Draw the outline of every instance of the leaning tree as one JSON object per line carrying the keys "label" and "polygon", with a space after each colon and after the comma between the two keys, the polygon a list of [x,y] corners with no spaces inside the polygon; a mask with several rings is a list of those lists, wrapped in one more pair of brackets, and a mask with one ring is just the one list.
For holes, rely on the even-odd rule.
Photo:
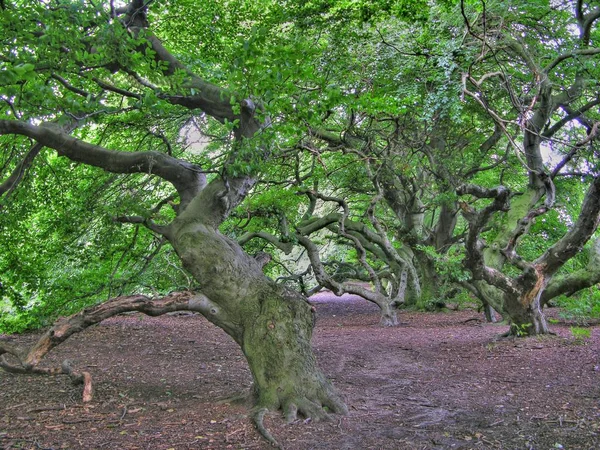
{"label": "leaning tree", "polygon": [[[148,7],[148,2],[136,0],[125,6],[74,2],[2,2],[1,98],[3,102],[0,133],[5,151],[2,214],[7,225],[11,212],[19,213],[18,202],[27,202],[26,187],[40,194],[44,189],[32,175],[43,173],[59,184],[57,195],[67,196],[64,206],[77,201],[78,175],[102,179],[100,186],[89,180],[88,190],[124,183],[126,189],[112,192],[120,207],[110,211],[112,222],[146,228],[156,239],[156,253],[166,243],[171,246],[186,271],[193,277],[194,290],[152,299],[142,295],[124,295],[87,308],[73,316],[57,321],[30,350],[0,343],[0,367],[16,373],[66,373],[89,384],[89,374],[80,374],[68,365],[50,370],[37,366],[44,355],[73,334],[118,313],[135,310],[154,316],[177,310],[197,311],[232,337],[246,355],[254,380],[257,424],[267,437],[261,421],[267,409],[283,409],[289,421],[299,414],[317,419],[326,415],[324,408],[341,413],[347,409],[317,366],[310,342],[315,318],[306,298],[264,276],[261,263],[243,251],[239,244],[220,232],[218,228],[257,183],[259,163],[273,156],[271,121],[260,101],[249,95],[252,89],[231,90],[256,76],[252,61],[278,27],[251,28],[262,17],[262,7],[242,1],[233,6],[213,5],[201,14],[191,13],[183,3],[175,2]],[[210,130],[222,125],[220,147],[207,147],[212,158],[184,153],[174,143],[192,122]],[[183,32],[179,24],[183,15],[193,15],[192,31]],[[237,6],[247,17],[247,22],[239,22],[227,8]],[[214,31],[219,27],[237,37],[227,42]],[[208,57],[210,65],[192,50],[199,44]],[[35,170],[42,157],[51,170]],[[225,88],[209,82],[199,73],[220,81]],[[149,29],[152,22],[165,44]],[[271,73],[269,80],[281,80],[281,73]],[[47,215],[62,214],[55,206]],[[282,11],[272,4],[272,15]],[[61,182],[60,174],[72,177]],[[31,221],[32,232],[36,230],[36,221]]]}

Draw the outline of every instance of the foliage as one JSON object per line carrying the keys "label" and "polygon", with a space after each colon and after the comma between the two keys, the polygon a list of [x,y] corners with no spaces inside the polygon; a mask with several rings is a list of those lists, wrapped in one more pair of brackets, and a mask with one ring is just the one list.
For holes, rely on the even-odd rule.
{"label": "foliage", "polygon": [[562,296],[556,299],[556,304],[561,307],[561,316],[569,320],[573,320],[584,325],[588,319],[596,319],[600,318],[600,293],[596,287],[591,288],[577,293],[572,296]]}
{"label": "foliage", "polygon": [[[121,151],[155,150],[201,166],[210,179],[251,175],[261,179],[247,198],[231,215],[220,231],[237,240],[246,233],[263,231],[297,247],[295,232],[311,212],[308,191],[345,200],[349,219],[372,231],[376,228],[368,213],[372,207],[385,235],[413,270],[412,290],[432,291],[420,304],[436,303],[459,284],[472,281],[465,244],[470,224],[459,212],[466,205],[482,211],[493,199],[458,196],[457,189],[466,183],[489,189],[501,185],[511,190],[512,207],[530,191],[530,176],[520,144],[527,118],[535,113],[541,80],[535,70],[579,48],[573,5],[553,2],[353,0],[271,1],[208,1],[201,9],[191,0],[152,2],[147,15],[154,31],[192,72],[225,88],[233,110],[239,114],[241,99],[254,99],[261,106],[255,113],[270,124],[254,137],[256,145],[234,140],[236,121],[215,120],[170,101],[169,96],[197,95],[184,69],[171,73],[147,46],[143,29],[137,36],[110,15],[112,2],[58,2],[51,8],[43,2],[8,1],[0,16],[0,112],[3,117],[67,128],[79,139]],[[130,214],[168,224],[178,197],[169,185],[146,174],[117,175],[81,165],[43,149],[17,187],[0,198],[0,330],[11,331],[35,327],[110,297],[134,292],[163,293],[192,283],[161,238],[139,225],[115,223],[113,219]],[[555,177],[556,203],[533,220],[515,241],[514,248],[523,261],[534,261],[560,240],[578,218],[586,190],[597,170],[593,142],[567,161],[562,172]],[[597,97],[595,81],[600,75],[593,56],[579,53],[561,59],[547,75],[556,93],[577,93],[543,121],[540,133],[546,133],[574,109],[585,107]],[[584,120],[567,122],[543,142],[548,155],[541,168],[550,173],[587,133]],[[337,230],[328,229],[314,238],[333,263],[361,264],[358,249]],[[478,235],[483,248],[493,248],[532,209],[541,205],[541,198],[516,219],[506,211],[496,211]],[[0,172],[4,181],[31,150],[32,142],[24,137],[1,136]],[[266,269],[273,277],[303,272],[308,262],[284,261],[268,242],[250,240],[244,248],[251,254],[266,250],[276,255]],[[598,315],[594,290],[559,300],[573,316]],[[588,249],[567,261],[559,273],[564,275],[587,266]],[[313,217],[341,211],[339,203],[320,201]],[[504,259],[495,268],[507,276],[518,277],[522,269]],[[365,260],[374,270],[384,271],[390,264],[371,252]],[[592,107],[584,112],[588,124],[600,119]],[[590,42],[597,42],[598,29],[594,25]],[[503,133],[490,111],[502,119]],[[576,90],[575,80],[586,78]],[[485,80],[476,86],[470,80]]]}
{"label": "foliage", "polygon": [[588,328],[575,327],[571,327],[570,330],[572,334],[576,341],[581,342],[582,342],[591,337],[591,330]]}

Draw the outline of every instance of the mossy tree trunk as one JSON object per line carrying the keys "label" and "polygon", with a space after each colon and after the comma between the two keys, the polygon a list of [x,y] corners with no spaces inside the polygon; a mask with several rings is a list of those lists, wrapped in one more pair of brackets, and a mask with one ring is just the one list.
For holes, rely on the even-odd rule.
{"label": "mossy tree trunk", "polygon": [[[318,418],[324,415],[323,405],[333,412],[345,412],[344,404],[334,391],[333,387],[318,368],[311,347],[311,340],[314,323],[313,310],[305,297],[273,282],[263,274],[261,265],[253,258],[245,253],[237,243],[202,221],[190,219],[190,213],[185,213],[170,226],[169,239],[186,268],[200,284],[201,290],[215,305],[207,318],[225,330],[240,346],[247,359],[253,378],[258,407],[274,410],[282,408],[289,420],[295,420],[297,412],[308,417]],[[190,211],[199,206],[204,211],[204,202],[190,204]],[[203,217],[203,213],[197,212],[192,216]]]}
{"label": "mossy tree trunk", "polygon": [[[548,65],[548,50],[524,44],[520,38],[503,31],[498,37],[507,55],[524,68],[524,79],[536,80],[534,100],[525,114],[522,106],[513,101],[518,88],[500,71],[475,63],[464,77],[463,94],[480,106],[509,141],[519,163],[511,167],[526,176],[527,183],[522,192],[510,192],[504,185],[489,189],[483,186],[463,185],[456,190],[459,196],[469,195],[475,203],[461,202],[462,213],[469,225],[466,247],[467,253],[466,264],[472,275],[471,283],[485,301],[511,321],[511,334],[528,335],[549,333],[548,327],[540,307],[541,302],[558,292],[571,292],[564,282],[554,278],[558,270],[571,258],[579,252],[597,229],[600,210],[599,182],[597,167],[592,163],[588,173],[590,182],[577,219],[563,237],[551,245],[541,256],[525,258],[518,254],[520,238],[527,233],[533,221],[553,208],[556,195],[555,176],[598,137],[598,125],[595,120],[586,117],[586,111],[596,106],[597,102],[586,102],[585,98],[596,97],[595,87],[591,93],[584,55],[596,54],[590,36],[600,17],[597,10],[587,10],[584,2],[577,2],[573,9],[575,19],[572,23],[578,32],[572,34],[572,45],[582,57],[572,68],[572,77],[556,77],[555,68],[565,60],[574,57],[576,53],[562,53]],[[522,139],[518,143],[507,125],[511,121],[502,115],[510,116],[499,103],[492,105],[485,94],[494,82],[497,89],[504,90],[518,114]],[[542,152],[542,142],[551,140],[560,131],[567,144],[568,154],[552,169]],[[583,288],[600,277],[599,271],[587,270],[579,273],[577,277],[564,277]],[[573,142],[572,120],[577,120],[588,132],[583,140]],[[484,241],[485,228],[490,226],[498,232],[491,242]],[[478,210],[472,207],[479,199],[487,199],[477,204],[482,205]]]}
{"label": "mossy tree trunk", "polygon": [[493,199],[492,203],[480,211],[476,211],[463,203],[465,217],[469,223],[469,231],[466,245],[467,253],[466,264],[473,276],[473,283],[489,304],[509,318],[511,325],[510,333],[519,336],[542,334],[548,333],[549,329],[541,308],[541,300],[548,285],[550,285],[557,271],[570,259],[577,254],[597,229],[600,218],[600,177],[596,177],[588,188],[577,220],[566,234],[534,261],[530,262],[524,260],[511,251],[518,236],[523,232],[522,228],[527,225],[527,220],[520,220],[518,229],[513,234],[513,243],[503,249],[503,253],[507,260],[521,271],[520,276],[510,277],[499,270],[486,264],[482,243],[479,236],[482,227],[486,224],[493,213],[510,208],[510,192],[504,188],[485,189],[474,186],[465,186],[459,190],[459,194],[469,193],[476,197]]}
{"label": "mossy tree trunk", "polygon": [[267,292],[263,292],[256,300],[260,305],[260,312],[254,317],[247,317],[242,338],[241,347],[247,359],[254,378],[258,405],[271,409],[283,409],[289,422],[295,420],[297,413],[317,419],[325,414],[323,407],[333,412],[342,413],[346,411],[345,406],[317,366],[310,344],[312,333],[314,314],[307,302],[296,293],[288,291],[284,288],[270,284]]}
{"label": "mossy tree trunk", "polygon": [[547,334],[550,332],[545,316],[542,311],[538,296],[535,300],[530,302],[524,301],[517,304],[507,304],[507,314],[511,319],[511,325],[510,334],[516,336],[525,336]]}

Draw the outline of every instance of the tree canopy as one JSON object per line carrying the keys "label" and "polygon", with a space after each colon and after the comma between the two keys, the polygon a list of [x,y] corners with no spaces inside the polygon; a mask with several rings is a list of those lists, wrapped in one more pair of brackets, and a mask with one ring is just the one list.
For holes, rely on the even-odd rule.
{"label": "tree canopy", "polygon": [[564,294],[586,301],[581,292],[600,282],[596,233],[600,211],[600,182],[596,153],[600,98],[597,69],[600,8],[583,1],[327,1],[293,2],[232,0],[207,2],[201,7],[190,1],[105,2],[54,0],[30,2],[7,0],[1,3],[0,62],[0,292],[1,330],[9,332],[50,325],[57,317],[80,313],[55,325],[38,346],[28,351],[1,346],[3,368],[33,372],[42,355],[80,329],[119,312],[135,310],[157,315],[180,308],[200,312],[230,335],[247,355],[257,388],[257,422],[260,428],[265,409],[282,408],[292,421],[296,414],[321,415],[321,405],[340,412],[346,409],[317,367],[309,345],[314,318],[305,297],[321,289],[358,294],[381,307],[383,325],[396,325],[400,307],[435,307],[458,297],[474,297],[503,316],[516,336],[549,332],[541,307]]}

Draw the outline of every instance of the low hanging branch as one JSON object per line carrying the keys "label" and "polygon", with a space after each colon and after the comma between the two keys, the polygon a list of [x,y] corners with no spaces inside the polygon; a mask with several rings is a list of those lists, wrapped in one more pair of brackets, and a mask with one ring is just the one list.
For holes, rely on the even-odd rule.
{"label": "low hanging branch", "polygon": [[142,295],[137,295],[117,297],[101,304],[86,309],[70,317],[58,319],[52,327],[29,349],[16,346],[0,341],[0,367],[9,373],[51,375],[68,375],[74,383],[83,384],[83,401],[88,402],[92,400],[92,376],[87,372],[76,372],[71,366],[70,361],[64,361],[60,367],[50,368],[39,367],[40,361],[53,349],[75,334],[106,319],[122,313],[136,311],[151,316],[157,316],[176,311],[193,311],[201,313],[210,320],[226,327],[229,322],[221,309],[204,295],[188,291],[174,293],[160,299],[151,299]]}

